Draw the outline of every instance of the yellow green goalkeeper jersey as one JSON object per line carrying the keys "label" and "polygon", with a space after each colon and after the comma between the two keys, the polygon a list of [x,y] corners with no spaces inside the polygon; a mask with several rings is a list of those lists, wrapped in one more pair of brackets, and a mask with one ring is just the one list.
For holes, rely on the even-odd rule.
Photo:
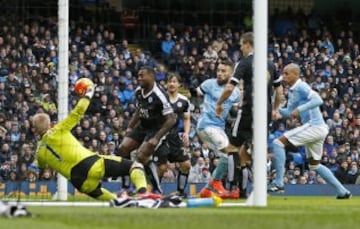
{"label": "yellow green goalkeeper jersey", "polygon": [[66,178],[70,179],[71,173],[71,169],[77,164],[84,159],[95,154],[95,153],[87,149],[72,135],[71,130],[80,120],[88,107],[90,102],[88,98],[81,98],[75,107],[68,116],[46,132],[38,143],[37,148],[36,156],[39,168],[49,167],[62,174]]}

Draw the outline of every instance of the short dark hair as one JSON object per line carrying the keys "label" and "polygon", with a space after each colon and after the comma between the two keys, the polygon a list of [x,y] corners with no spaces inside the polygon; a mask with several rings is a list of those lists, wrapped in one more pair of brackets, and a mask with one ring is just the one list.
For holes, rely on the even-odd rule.
{"label": "short dark hair", "polygon": [[141,70],[144,70],[153,77],[155,78],[156,73],[153,67],[146,65],[148,66],[143,66],[139,69]]}
{"label": "short dark hair", "polygon": [[226,59],[220,60],[222,61],[218,63],[220,64],[224,64],[222,65],[230,66],[232,69],[234,66],[233,62],[229,59],[228,58]]}
{"label": "short dark hair", "polygon": [[254,42],[253,33],[254,32],[248,32],[244,33],[241,37],[241,41],[242,39],[243,43],[248,43],[253,47]]}
{"label": "short dark hair", "polygon": [[180,75],[178,74],[180,73],[174,72],[168,72],[167,81],[168,83],[172,78],[176,78],[180,84],[182,81],[182,79]]}

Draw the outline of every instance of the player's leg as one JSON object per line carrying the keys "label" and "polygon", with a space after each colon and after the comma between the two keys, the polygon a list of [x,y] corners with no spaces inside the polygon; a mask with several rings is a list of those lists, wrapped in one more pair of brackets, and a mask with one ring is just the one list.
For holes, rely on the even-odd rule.
{"label": "player's leg", "polygon": [[234,190],[237,186],[238,180],[238,174],[236,171],[240,166],[240,158],[238,153],[239,149],[238,147],[234,146],[231,142],[230,138],[229,137],[230,142],[230,144],[226,149],[228,156],[228,180],[230,184],[230,190]]}
{"label": "player's leg", "polygon": [[146,191],[147,184],[145,176],[144,169],[143,165],[138,162],[131,161],[127,159],[119,157],[111,156],[105,155],[107,156],[102,156],[104,163],[103,161],[104,171],[105,171],[103,177],[116,177],[128,175],[130,179],[131,183],[135,184],[136,191],[138,194],[145,193]]}
{"label": "player's leg", "polygon": [[161,183],[163,176],[167,171],[169,166],[168,166],[167,162],[165,163],[164,163],[157,165],[157,171],[160,183]]}
{"label": "player's leg", "polygon": [[177,190],[180,196],[185,197],[187,196],[185,190],[187,186],[188,177],[190,172],[191,167],[191,163],[189,159],[188,159],[181,162],[179,162],[179,172],[177,178]]}
{"label": "player's leg", "polygon": [[171,148],[172,149],[169,156],[169,161],[172,163],[177,163],[178,165],[177,186],[177,191],[180,196],[185,197],[186,197],[185,188],[186,190],[187,182],[188,178],[191,167],[191,163],[188,155],[186,150],[183,148],[179,149]]}
{"label": "player's leg", "polygon": [[109,201],[110,200],[116,198],[116,194],[112,193],[105,189],[101,188],[100,180],[104,175],[105,171],[104,170],[104,164],[103,160],[98,155],[94,155],[84,159],[84,160],[80,161],[77,165],[72,168],[71,173],[71,179],[70,177],[71,182],[74,186],[76,188],[80,191],[96,199]]}
{"label": "player's leg", "polygon": [[225,152],[226,147],[230,144],[226,134],[223,129],[214,127],[208,127],[197,131],[199,138],[208,145],[210,149],[214,150],[215,154],[220,157],[218,165],[212,175],[212,179],[210,181],[200,193],[200,197],[208,197],[209,193],[209,190],[216,192],[219,196],[228,197],[229,193],[224,187],[222,183],[222,180],[227,171],[228,167],[228,158]]}
{"label": "player's leg", "polygon": [[285,136],[282,136],[274,140],[273,144],[273,148],[274,160],[273,160],[275,171],[276,171],[275,182],[269,185],[268,190],[270,192],[283,192],[284,190],[284,179],[285,169],[286,155],[285,148],[286,146],[291,144]]}
{"label": "player's leg", "polygon": [[286,132],[280,137],[273,141],[273,151],[274,157],[273,161],[275,170],[276,171],[275,182],[269,185],[268,190],[270,192],[284,192],[284,176],[285,172],[286,152],[285,148],[290,146],[294,147],[303,145],[314,140],[312,135],[309,135],[309,131],[308,131],[311,126],[309,124],[305,124],[305,125],[298,127]]}
{"label": "player's leg", "polygon": [[230,185],[230,193],[229,198],[235,199],[239,198],[239,190],[238,186],[240,170],[240,159],[238,151],[238,149],[233,147],[229,150],[228,157],[228,181]]}
{"label": "player's leg", "polygon": [[252,151],[251,143],[247,140],[240,148],[240,165],[241,167],[239,176],[239,181],[240,197],[242,198],[246,198],[247,196],[247,189],[249,185],[251,171]]}
{"label": "player's leg", "polygon": [[332,185],[336,189],[337,193],[337,199],[350,199],[351,195],[350,191],[345,188],[334,175],[329,168],[325,166],[320,163],[322,154],[323,146],[323,142],[326,137],[327,133],[327,128],[314,127],[309,130],[314,139],[318,139],[317,141],[309,143],[305,145],[309,165],[309,169],[317,172],[327,183]]}
{"label": "player's leg", "polygon": [[242,198],[246,198],[247,195],[246,192],[249,180],[250,169],[251,159],[251,153],[252,131],[252,116],[242,116],[240,111],[238,115],[231,130],[227,133],[231,145],[236,146],[237,148],[236,154],[229,154],[229,157],[232,158],[234,166],[233,168],[229,168],[229,174],[231,169],[233,169],[234,177],[229,179],[231,186],[231,195],[236,197],[236,194]]}
{"label": "player's leg", "polygon": [[[145,136],[142,131],[136,128],[136,129],[127,134],[119,146],[118,153],[119,151],[119,156],[124,157],[122,158],[130,159],[130,154],[133,150],[137,149],[140,145],[140,142],[142,142]],[[129,175],[125,175],[121,177],[122,181],[122,188],[128,190],[130,187],[130,179]]]}
{"label": "player's leg", "polygon": [[190,156],[189,158],[188,151],[183,147],[183,143],[178,134],[177,133],[175,134],[170,136],[169,134],[168,139],[169,150],[168,157],[168,161],[172,163],[177,163],[178,165],[177,186],[177,191],[180,196],[185,197],[186,197],[185,188],[186,190],[187,182],[188,178],[191,167]]}
{"label": "player's leg", "polygon": [[[162,193],[162,189],[160,184],[160,180],[158,174],[158,165],[167,163],[167,160],[168,148],[166,144],[165,138],[164,138],[160,140],[159,144],[155,147],[147,142],[148,141],[144,141],[138,150],[137,160],[144,165],[145,171],[150,180],[152,184],[153,190],[154,188],[157,192]],[[151,134],[147,136],[148,138]]]}

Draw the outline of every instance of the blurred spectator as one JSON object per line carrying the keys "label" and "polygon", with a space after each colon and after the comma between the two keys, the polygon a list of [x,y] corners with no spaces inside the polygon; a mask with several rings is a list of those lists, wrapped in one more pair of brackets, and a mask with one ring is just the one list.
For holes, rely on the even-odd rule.
{"label": "blurred spectator", "polygon": [[174,47],[175,43],[173,40],[171,33],[167,32],[165,35],[165,41],[164,39],[161,43],[162,57],[163,60],[167,60],[170,56],[172,48]]}

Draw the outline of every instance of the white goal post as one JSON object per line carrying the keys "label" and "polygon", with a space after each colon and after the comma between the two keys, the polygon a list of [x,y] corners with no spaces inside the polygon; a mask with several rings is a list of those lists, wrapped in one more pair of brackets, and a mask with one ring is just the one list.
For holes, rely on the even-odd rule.
{"label": "white goal post", "polygon": [[249,197],[247,201],[247,205],[260,206],[267,206],[267,172],[266,168],[267,152],[267,83],[264,79],[267,74],[267,49],[268,13],[268,0],[254,0],[253,6],[254,10],[254,14],[253,18],[254,24],[254,62],[253,66],[254,70],[254,90],[253,94],[254,106],[253,130],[254,160],[254,177],[253,192]]}
{"label": "white goal post", "polygon": [[[58,0],[58,37],[59,41],[58,54],[59,59],[58,66],[58,119],[59,121],[65,118],[68,114],[68,77],[69,53],[68,55],[69,47],[68,49],[69,43],[69,0]],[[59,174],[57,176],[57,192],[54,197],[54,199],[65,201],[67,198],[68,182],[66,178]]]}

